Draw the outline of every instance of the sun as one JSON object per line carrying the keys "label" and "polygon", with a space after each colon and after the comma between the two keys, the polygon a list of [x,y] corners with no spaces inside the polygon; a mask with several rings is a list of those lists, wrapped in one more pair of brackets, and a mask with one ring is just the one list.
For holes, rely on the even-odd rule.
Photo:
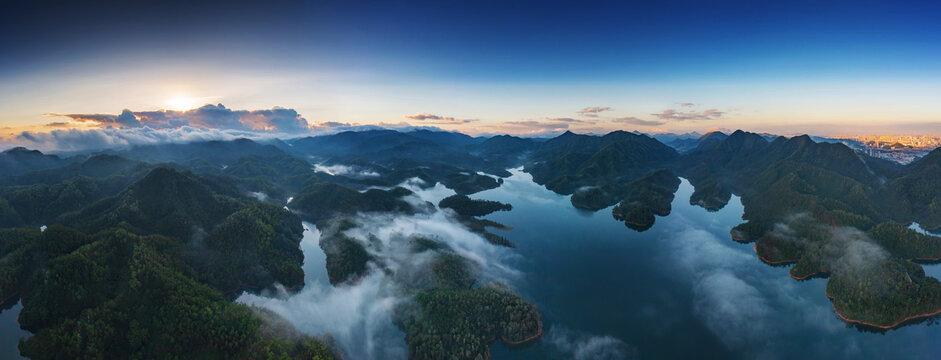
{"label": "sun", "polygon": [[178,96],[169,99],[165,102],[169,110],[182,111],[192,109],[198,105],[198,99],[182,96]]}

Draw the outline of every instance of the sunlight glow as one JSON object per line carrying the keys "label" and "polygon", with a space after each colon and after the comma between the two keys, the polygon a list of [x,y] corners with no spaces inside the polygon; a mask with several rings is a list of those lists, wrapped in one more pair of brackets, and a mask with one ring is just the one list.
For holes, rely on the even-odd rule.
{"label": "sunlight glow", "polygon": [[169,110],[183,111],[195,108],[195,107],[199,106],[199,99],[195,98],[179,96],[167,100],[166,105]]}

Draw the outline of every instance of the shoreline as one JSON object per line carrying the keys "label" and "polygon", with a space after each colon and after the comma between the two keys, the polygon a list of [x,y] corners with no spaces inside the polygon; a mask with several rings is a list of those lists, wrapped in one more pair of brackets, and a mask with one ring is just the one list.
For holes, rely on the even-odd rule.
{"label": "shoreline", "polygon": [[648,226],[652,227],[652,226],[655,222],[656,221],[649,223],[651,224],[644,224],[629,220],[620,212],[618,212],[612,211],[612,215],[615,219],[624,223],[628,225],[631,225],[639,227],[644,227]]}
{"label": "shoreline", "polygon": [[[757,243],[753,247],[754,250],[759,259],[767,264],[772,265],[788,265],[797,263],[797,260],[792,260],[772,261],[765,258],[758,252],[757,247]],[[827,272],[818,272],[810,274],[806,276],[801,277],[795,276],[789,272],[789,276],[793,279],[800,281],[807,280],[817,276],[824,277],[828,276],[830,274]]]}
{"label": "shoreline", "polygon": [[784,265],[793,264],[797,262],[797,260],[789,260],[775,261],[769,260],[764,257],[758,252],[757,247],[757,242],[754,246],[753,244],[753,249],[758,257],[764,262],[768,264],[775,265]]}
{"label": "shoreline", "polygon": [[623,222],[626,224],[632,225],[640,227],[648,226],[652,226],[652,224],[645,224],[624,220]]}
{"label": "shoreline", "polygon": [[[912,315],[888,325],[879,325],[859,320],[849,318],[844,315],[836,308],[836,304],[833,301],[835,298],[828,293],[824,293],[830,301],[834,312],[841,320],[847,323],[883,330],[890,330],[898,328],[909,322],[934,316],[941,315],[941,309],[927,313]],[[757,251],[757,242],[753,247],[753,249],[760,260],[771,265],[784,265],[793,264],[797,262],[796,260],[791,260],[775,261],[769,260],[764,257]],[[795,276],[789,272],[789,276],[794,279],[800,281],[807,280],[817,276],[829,276],[828,272],[818,272],[801,277]],[[913,261],[930,261],[937,262],[941,261],[941,257],[937,258],[914,258]],[[740,241],[733,234],[732,236],[733,241]]]}
{"label": "shoreline", "polygon": [[0,304],[4,304],[13,299],[14,298],[19,296],[19,291],[17,291],[5,298],[1,300],[0,299]]}
{"label": "shoreline", "polygon": [[491,353],[490,346],[492,346],[495,341],[499,340],[508,346],[520,346],[535,340],[539,338],[543,335],[543,325],[540,315],[539,326],[538,330],[536,334],[530,337],[520,341],[516,342],[507,340],[502,336],[495,336],[487,341],[486,340],[486,345],[488,348],[486,355],[485,360],[491,359]]}
{"label": "shoreline", "polygon": [[908,322],[938,315],[941,315],[941,309],[933,312],[913,315],[897,321],[889,325],[878,325],[858,320],[848,318],[842,314],[837,310],[836,305],[833,301],[835,298],[828,293],[825,294],[831,301],[834,312],[839,318],[845,322],[863,326],[875,328],[883,330],[892,330],[900,327]]}
{"label": "shoreline", "polygon": [[729,234],[733,241],[744,244],[755,242],[755,240],[750,240],[745,237],[737,236],[736,237],[736,233],[741,233],[743,232],[734,228],[729,232]]}
{"label": "shoreline", "polygon": [[502,336],[500,336],[500,340],[506,344],[512,346],[517,346],[526,344],[539,338],[543,335],[543,325],[541,319],[540,320],[539,327],[537,333],[530,337],[519,341],[510,341],[506,339]]}

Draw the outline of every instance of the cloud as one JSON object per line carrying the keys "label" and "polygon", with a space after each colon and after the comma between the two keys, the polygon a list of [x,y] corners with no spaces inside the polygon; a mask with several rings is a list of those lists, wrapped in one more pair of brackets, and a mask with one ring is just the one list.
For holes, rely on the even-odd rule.
{"label": "cloud", "polygon": [[334,176],[340,175],[344,176],[361,177],[377,177],[381,175],[374,171],[366,169],[361,169],[356,166],[338,164],[330,165],[326,165],[319,163],[314,165],[314,171],[328,174]]}
{"label": "cloud", "polygon": [[569,358],[577,360],[616,360],[627,359],[636,357],[636,350],[624,342],[616,338],[609,336],[598,336],[574,331],[558,326],[553,326],[548,332],[545,340],[554,346],[565,355],[565,358]]}
{"label": "cloud", "polygon": [[494,125],[488,127],[499,133],[525,134],[529,135],[556,132],[564,131],[569,129],[569,124],[562,122],[548,122],[533,120],[526,120],[524,121],[514,121],[504,122]]}
{"label": "cloud", "polygon": [[649,120],[645,120],[634,117],[623,117],[621,118],[617,118],[612,120],[613,122],[620,123],[630,124],[640,126],[659,126],[667,123],[663,121]]}
{"label": "cloud", "polygon": [[394,308],[404,299],[397,296],[401,291],[380,270],[375,269],[356,285],[344,285],[335,287],[326,282],[306,282],[303,290],[288,297],[267,297],[246,293],[242,294],[236,301],[268,309],[286,318],[300,331],[313,336],[330,335],[341,349],[345,358],[358,359],[406,359],[407,351],[403,340],[405,336],[394,324],[391,315]]}
{"label": "cloud", "polygon": [[68,127],[72,125],[68,122],[52,122],[44,125],[45,127],[58,128]]}
{"label": "cloud", "polygon": [[725,270],[718,270],[705,273],[694,286],[694,310],[712,332],[721,336],[721,340],[728,346],[732,348],[743,348],[746,343],[757,338],[765,338],[774,332],[773,328],[769,328],[767,319],[771,314],[768,302],[758,289],[739,277],[733,272]]}
{"label": "cloud", "polygon": [[693,107],[695,104],[691,102],[682,102],[677,104],[681,106],[682,107]]}
{"label": "cloud", "polygon": [[[878,352],[881,345],[858,344],[858,337],[846,337],[847,326],[833,314],[832,304],[823,291],[826,281],[822,279],[799,282],[787,276],[788,269],[765,265],[758,260],[751,245],[740,244],[728,238],[729,225],[724,221],[703,221],[699,219],[705,209],[674,205],[674,211],[664,224],[667,228],[666,238],[672,239],[657,257],[663,257],[663,263],[673,263],[676,268],[670,272],[681,281],[690,282],[692,293],[692,315],[715,335],[717,339],[738,357],[751,358],[778,358],[799,352],[794,348],[802,348],[826,358],[858,357],[864,346]],[[865,243],[852,243],[852,241],[864,241],[857,232],[849,229],[837,229],[851,242],[843,243],[851,249],[840,252],[839,263],[859,265],[880,254]],[[734,196],[729,206],[710,216],[739,219],[742,211],[740,200]],[[791,236],[797,241],[797,232],[783,224],[775,230],[783,236]],[[675,201],[685,201],[692,189],[685,191],[681,189]],[[673,313],[671,308],[655,314],[661,318]],[[807,219],[802,215],[794,215],[787,222]],[[768,338],[774,338],[779,340],[769,344]]]}
{"label": "cloud", "polygon": [[548,121],[557,122],[579,123],[583,123],[587,121],[570,118],[564,117],[561,118],[547,118]]}
{"label": "cloud", "polygon": [[198,108],[184,111],[166,110],[134,112],[128,109],[123,110],[121,114],[69,114],[49,113],[45,115],[68,117],[77,122],[92,122],[102,127],[127,128],[134,128],[147,127],[155,129],[168,129],[185,127],[219,129],[269,131],[286,133],[307,132],[309,127],[308,122],[293,109],[275,107],[271,109],[255,110],[231,110],[220,104],[208,104]]}
{"label": "cloud", "polygon": [[436,124],[464,124],[479,121],[479,119],[457,119],[453,117],[443,116],[421,112],[413,115],[407,115],[403,116],[405,119],[422,121],[431,123]]}
{"label": "cloud", "polygon": [[319,123],[311,124],[311,128],[321,128],[325,129],[342,128],[350,127],[354,126],[354,125],[350,123],[345,123],[335,122],[329,121],[331,122],[323,122]]}
{"label": "cloud", "polygon": [[[856,228],[843,226],[836,227],[820,224],[807,213],[800,213],[788,217],[785,222],[777,223],[767,235],[782,241],[799,243],[808,248],[807,253],[817,254],[816,260],[820,261],[830,271],[846,274],[858,274],[861,270],[871,266],[879,261],[889,257],[888,253],[864,232]],[[798,222],[818,227],[830,233],[830,238],[826,241],[811,241],[801,236],[801,234],[793,228]]]}
{"label": "cloud", "polygon": [[285,134],[225,129],[196,128],[188,126],[170,129],[156,129],[145,127],[119,129],[111,128],[83,130],[75,129],[59,129],[46,133],[22,132],[8,139],[4,139],[4,143],[16,146],[23,146],[44,151],[78,151],[114,148],[126,148],[138,145],[144,145],[164,143],[185,143],[198,141],[221,140],[230,140],[238,138],[265,139],[285,135]]}
{"label": "cloud", "polygon": [[609,107],[587,107],[575,112],[577,113],[586,116],[596,117],[598,113],[611,110],[613,108]]}
{"label": "cloud", "polygon": [[136,127],[140,127],[141,123],[134,114],[129,109],[124,109],[121,114],[116,115],[110,114],[69,114],[47,113],[43,115],[51,116],[68,117],[77,122],[89,122],[96,123],[105,127],[116,127],[121,128]]}
{"label": "cloud", "polygon": [[685,121],[708,120],[714,120],[722,117],[726,113],[715,109],[708,109],[698,112],[693,110],[685,111],[670,110],[663,110],[661,113],[651,114],[661,120],[674,121]]}
{"label": "cloud", "polygon": [[[395,326],[392,316],[397,306],[412,300],[400,284],[420,276],[428,276],[427,267],[432,259],[432,253],[413,254],[408,240],[415,236],[434,237],[476,265],[483,279],[518,279],[522,273],[505,265],[509,260],[518,259],[510,250],[490,244],[478,234],[473,233],[445,212],[437,209],[430,213],[410,215],[369,213],[350,218],[360,226],[343,232],[347,237],[362,244],[373,257],[382,263],[382,267],[372,267],[370,272],[358,282],[333,286],[329,284],[325,268],[325,254],[318,244],[322,233],[311,224],[307,223],[301,247],[304,252],[305,286],[300,292],[290,295],[283,293],[273,297],[244,293],[238,298],[238,302],[266,308],[288,319],[298,330],[310,335],[330,334],[342,351],[345,359],[403,359],[407,357],[405,334]],[[401,185],[414,191],[415,195],[407,197],[411,202],[436,202],[455,193],[440,184],[423,189],[408,181]]]}

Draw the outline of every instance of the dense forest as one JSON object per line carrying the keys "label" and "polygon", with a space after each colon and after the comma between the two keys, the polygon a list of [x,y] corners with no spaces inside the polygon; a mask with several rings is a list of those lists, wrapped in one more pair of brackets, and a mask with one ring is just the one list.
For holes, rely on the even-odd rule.
{"label": "dense forest", "polygon": [[21,296],[24,307],[19,317],[21,326],[35,335],[20,343],[21,354],[36,359],[75,358],[303,358],[332,359],[334,353],[321,341],[308,337],[284,339],[265,329],[273,315],[259,316],[259,311],[230,301],[240,288],[268,288],[275,283],[302,284],[299,217],[275,205],[255,203],[230,192],[229,184],[169,168],[157,167],[116,195],[99,200],[84,209],[60,216],[59,222],[41,230],[37,227],[2,230],[3,246],[0,262],[0,297]]}
{"label": "dense forest", "polygon": [[[696,188],[688,202],[714,211],[723,208],[735,193],[745,206],[744,222],[730,231],[734,240],[753,244],[760,260],[774,264],[793,264],[789,274],[796,279],[828,276],[827,295],[843,319],[866,326],[889,327],[941,310],[941,284],[924,273],[918,262],[941,260],[941,239],[909,229],[913,221],[930,230],[941,228],[941,149],[905,167],[869,157],[840,144],[815,143],[810,137],[772,137],[739,131],[730,134],[710,133],[695,141],[686,139],[673,148],[643,134],[616,132],[601,136],[566,134],[547,140],[500,136],[485,138],[431,131],[402,132],[379,130],[263,142],[244,139],[145,146],[65,157],[19,148],[0,153],[0,300],[22,299],[21,325],[35,335],[19,344],[23,355],[33,358],[329,358],[339,355],[328,341],[283,331],[286,321],[269,312],[232,302],[240,292],[268,290],[278,283],[293,291],[303,286],[302,218],[320,228],[331,284],[354,283],[371,271],[393,272],[393,268],[372,254],[371,241],[350,236],[357,216],[428,214],[449,207],[448,216],[495,245],[513,246],[512,241],[487,229],[506,227],[484,217],[495,211],[510,211],[511,205],[466,196],[502,185],[510,167],[521,166],[536,182],[570,198],[573,207],[594,211],[614,206],[611,214],[638,232],[653,226],[657,215],[666,216],[682,176]],[[542,323],[536,307],[504,286],[482,276],[479,268],[432,235],[399,239],[414,257],[424,276],[402,286],[414,300],[395,312],[413,358],[486,358],[493,340],[515,345],[540,336]],[[440,183],[457,193],[435,204],[421,202],[403,183],[427,189]]]}
{"label": "dense forest", "polygon": [[797,280],[816,276],[829,277],[827,294],[833,299],[835,310],[846,320],[867,326],[882,327],[898,326],[904,320],[934,313],[941,309],[937,295],[941,286],[934,278],[925,277],[921,266],[910,260],[938,261],[941,238],[923,235],[903,225],[915,221],[925,221],[924,227],[933,228],[930,210],[912,212],[911,209],[928,209],[939,199],[929,188],[939,161],[937,150],[914,164],[904,167],[856,153],[842,144],[817,143],[806,136],[768,140],[759,135],[738,131],[725,138],[702,145],[680,159],[677,168],[696,188],[690,202],[711,209],[722,208],[732,193],[740,194],[745,210],[744,223],[731,230],[733,239],[743,242],[755,242],[755,250],[763,261],[774,264],[794,263],[789,275]]}
{"label": "dense forest", "polygon": [[427,268],[433,280],[426,286],[413,288],[415,301],[401,306],[396,312],[396,318],[405,331],[411,359],[439,359],[444,358],[467,359],[489,359],[489,343],[499,340],[509,345],[526,343],[540,336],[543,332],[541,317],[536,307],[498,283],[481,285],[468,260],[445,249],[435,249],[436,256]]}
{"label": "dense forest", "polygon": [[462,216],[484,216],[497,211],[508,211],[512,210],[512,205],[502,203],[495,201],[472,199],[464,195],[457,194],[445,198],[438,203],[439,208],[448,208],[453,210],[458,214]]}
{"label": "dense forest", "polygon": [[479,218],[497,211],[512,211],[512,205],[496,201],[477,199],[472,199],[465,195],[456,194],[441,200],[438,205],[441,209],[452,209],[456,214],[457,220],[463,224],[470,230],[481,235],[489,242],[497,246],[516,247],[511,241],[504,237],[488,230],[488,228],[507,229],[505,225],[499,223],[492,220]]}
{"label": "dense forest", "polygon": [[622,221],[630,228],[639,231],[643,231],[652,227],[655,221],[654,215],[663,216],[669,215],[674,194],[680,185],[680,180],[670,170],[658,170],[632,182],[626,186],[624,199],[611,210],[615,219]]}

